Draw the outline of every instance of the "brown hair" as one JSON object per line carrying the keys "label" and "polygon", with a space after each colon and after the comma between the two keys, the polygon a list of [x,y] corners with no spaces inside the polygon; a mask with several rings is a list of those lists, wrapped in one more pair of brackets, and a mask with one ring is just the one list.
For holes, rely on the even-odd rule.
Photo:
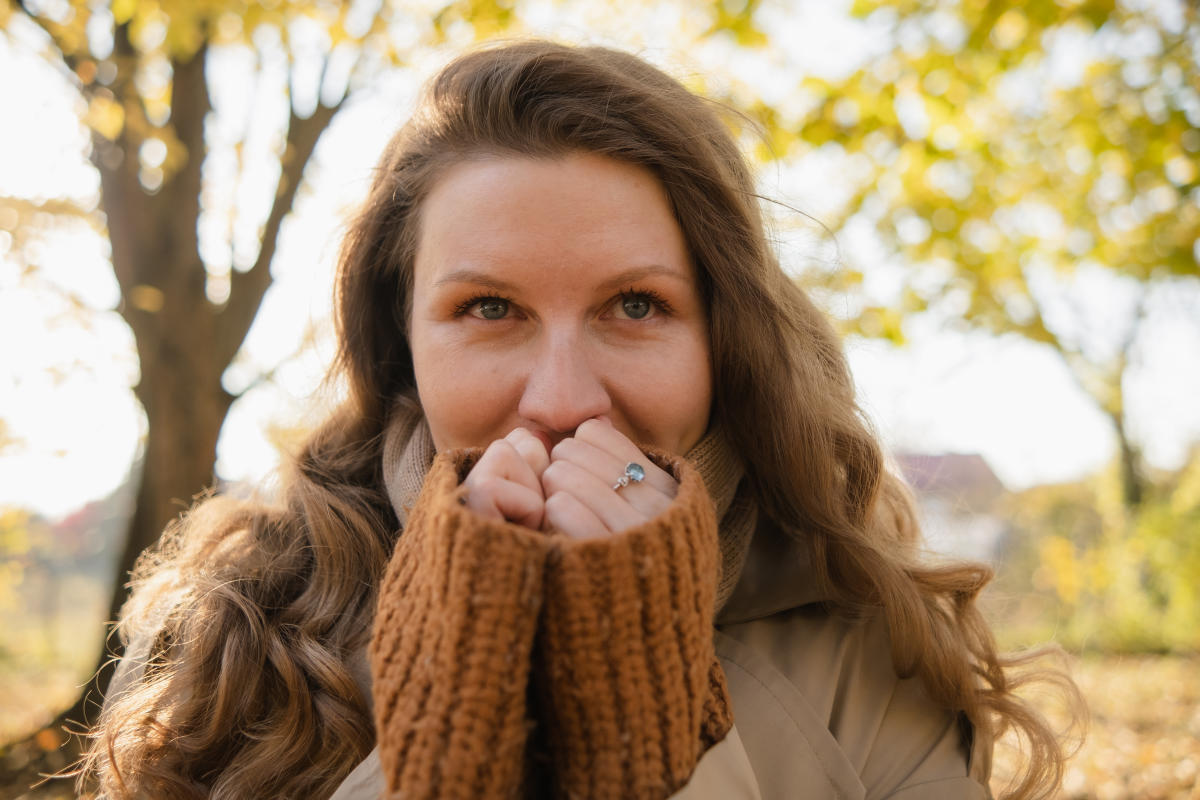
{"label": "brown hair", "polygon": [[344,663],[367,637],[375,590],[398,526],[381,487],[381,436],[397,397],[415,397],[413,369],[405,332],[420,203],[450,164],[492,153],[548,158],[583,150],[643,166],[661,180],[691,251],[710,315],[715,419],[742,451],[761,511],[810,548],[819,581],[834,610],[850,615],[884,614],[898,674],[920,676],[934,702],[963,713],[986,742],[1013,725],[1030,744],[1030,755],[1011,797],[1047,797],[1061,778],[1063,756],[1050,728],[1019,698],[974,599],[991,576],[980,566],[921,566],[911,500],[901,483],[886,470],[875,438],[859,413],[841,345],[824,316],[784,274],[768,246],[750,172],[718,108],[637,57],[606,49],[527,42],[482,49],[451,62],[432,82],[417,113],[394,138],[383,156],[365,205],[348,232],[341,257],[336,304],[339,350],[335,371],[349,388],[345,402],[310,438],[295,461],[280,510],[215,497],[203,503],[167,532],[164,545],[137,570],[135,597],[123,615],[124,636],[152,639],[144,675],[106,706],[87,765],[112,797],[144,792],[157,797],[327,796],[373,744],[372,719]]}

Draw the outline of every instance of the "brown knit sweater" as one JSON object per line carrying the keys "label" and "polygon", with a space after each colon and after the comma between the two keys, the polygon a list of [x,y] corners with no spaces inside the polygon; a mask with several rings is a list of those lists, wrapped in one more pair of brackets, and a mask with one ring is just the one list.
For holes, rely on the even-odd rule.
{"label": "brown knit sweater", "polygon": [[481,518],[459,503],[461,480],[472,461],[469,452],[440,454],[433,464],[382,582],[370,652],[378,743],[390,798],[509,798],[530,796],[542,787],[561,797],[616,798],[667,798],[685,784],[701,755],[733,725],[723,675],[713,653],[712,626],[718,559],[717,527],[712,503],[697,472],[681,459],[654,458],[680,481],[679,494],[665,513],[641,526],[606,539],[578,540]]}

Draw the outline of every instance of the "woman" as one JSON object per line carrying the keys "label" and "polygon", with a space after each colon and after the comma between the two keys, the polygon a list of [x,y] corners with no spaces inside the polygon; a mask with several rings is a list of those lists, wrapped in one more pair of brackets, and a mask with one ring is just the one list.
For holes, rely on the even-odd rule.
{"label": "woman", "polygon": [[281,509],[213,497],[171,530],[158,554],[142,566],[122,626],[129,648],[97,729],[89,767],[111,797],[522,797],[988,797],[991,742],[1013,725],[1031,747],[1011,797],[1044,797],[1058,784],[1063,754],[1040,717],[1018,699],[974,599],[990,576],[983,567],[921,565],[911,501],[859,414],[841,348],[828,323],[780,269],[766,242],[750,172],[715,109],[648,64],[621,52],[531,42],[478,51],[456,60],[433,81],[418,112],[391,143],[342,253],[336,307],[346,399],[297,456]]}

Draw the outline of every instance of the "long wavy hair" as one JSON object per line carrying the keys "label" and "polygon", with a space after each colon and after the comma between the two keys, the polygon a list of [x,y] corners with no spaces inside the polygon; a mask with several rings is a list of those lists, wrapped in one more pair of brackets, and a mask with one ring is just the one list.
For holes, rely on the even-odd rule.
{"label": "long wavy hair", "polygon": [[826,318],[782,271],[768,243],[750,169],[729,131],[723,110],[635,56],[607,49],[526,41],[481,49],[456,59],[431,82],[416,113],[386,148],[366,201],[345,236],[334,303],[340,350],[333,370],[346,388],[345,400],[309,438],[285,476],[284,502],[277,507],[216,497],[205,500],[168,529],[160,546],[141,561],[121,624],[126,641],[140,642],[141,673],[106,704],[86,766],[109,797],[213,798],[328,795],[374,744],[372,719],[346,664],[368,638],[376,588],[399,530],[380,475],[382,436],[397,398],[417,396],[406,327],[421,201],[448,166],[489,154],[549,159],[584,150],[645,167],[661,180],[688,245],[709,313],[714,386],[713,420],[738,444],[761,512],[810,550],[818,581],[833,611],[849,615],[882,614],[887,621],[896,673],[920,678],[934,703],[958,711],[987,743],[1014,727],[1029,751],[1008,797],[1048,797],[1060,780],[1064,758],[1051,727],[1016,694],[1015,660],[1002,659],[975,600],[991,575],[982,565],[922,565],[912,502],[901,481],[888,471],[875,437],[859,411],[841,344]]}

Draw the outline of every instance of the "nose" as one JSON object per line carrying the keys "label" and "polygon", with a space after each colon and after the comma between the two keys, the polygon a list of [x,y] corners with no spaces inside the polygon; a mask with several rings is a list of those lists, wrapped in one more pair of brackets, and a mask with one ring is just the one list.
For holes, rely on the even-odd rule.
{"label": "nose", "polygon": [[611,399],[599,371],[580,334],[573,332],[548,332],[544,337],[535,362],[531,365],[518,408],[519,415],[528,422],[553,434],[564,436],[571,435],[582,421],[611,412]]}

